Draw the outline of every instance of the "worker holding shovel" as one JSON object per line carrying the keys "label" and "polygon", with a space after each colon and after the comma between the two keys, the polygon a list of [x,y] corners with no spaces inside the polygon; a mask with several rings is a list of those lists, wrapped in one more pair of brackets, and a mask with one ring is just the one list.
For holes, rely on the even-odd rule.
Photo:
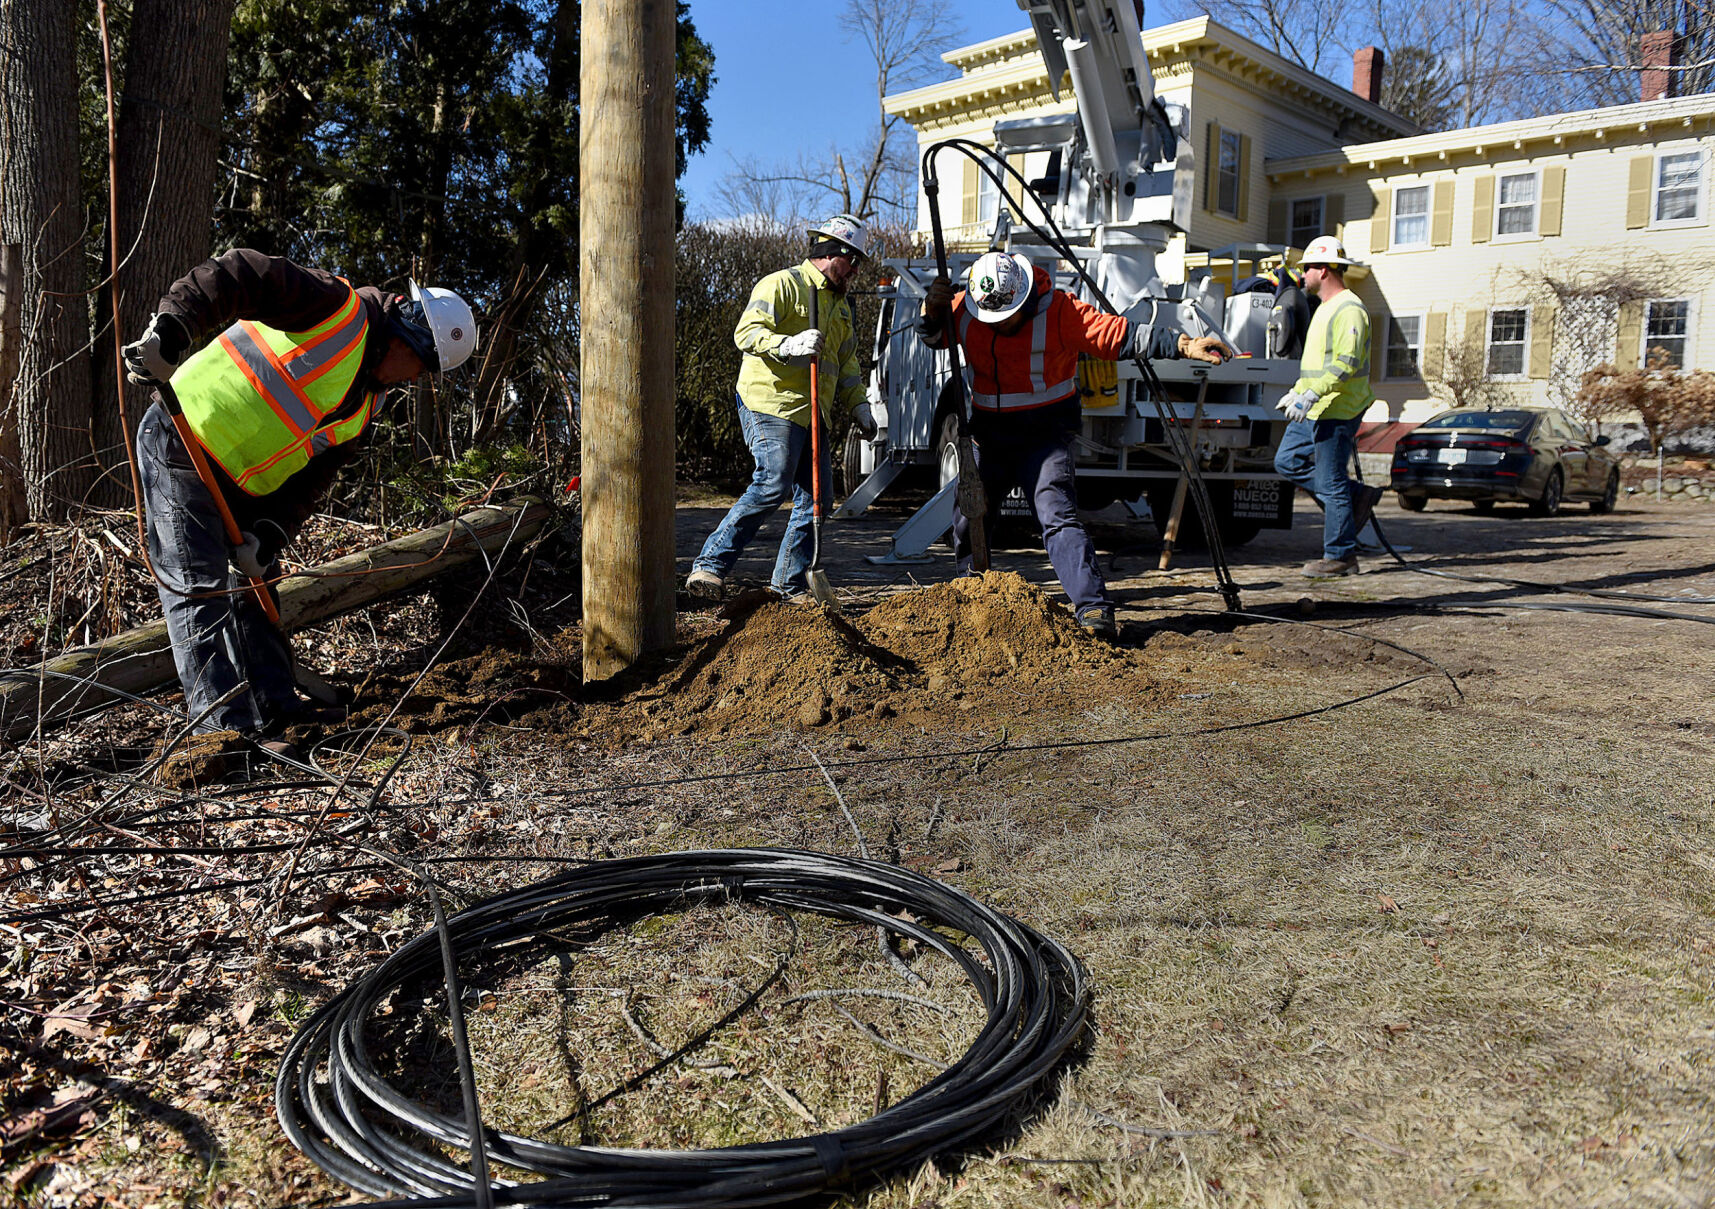
{"label": "worker holding shovel", "polygon": [[[799,265],[765,276],[754,287],[733,336],[743,356],[737,387],[737,410],[741,428],[755,463],[752,481],[705,542],[685,582],[688,592],[717,599],[743,550],[767,518],[790,496],[794,501],[772,577],[771,588],[789,599],[809,594],[817,567],[817,512],[827,509],[831,469],[828,440],[823,439],[834,403],[849,410],[864,435],[874,433],[857,356],[854,320],[845,290],[868,255],[871,235],[863,221],[842,213],[810,229],[807,258]],[[820,414],[812,418],[812,399],[818,399]]]}
{"label": "worker holding shovel", "polygon": [[136,446],[149,548],[188,711],[203,731],[236,730],[278,754],[291,754],[279,731],[304,711],[271,585],[281,548],[307,520],[340,466],[350,460],[388,388],[461,365],[476,346],[477,330],[469,305],[449,290],[411,288],[408,299],[245,248],[202,263],[171,286],[142,335],[123,349],[130,380],[159,388],[137,431]]}

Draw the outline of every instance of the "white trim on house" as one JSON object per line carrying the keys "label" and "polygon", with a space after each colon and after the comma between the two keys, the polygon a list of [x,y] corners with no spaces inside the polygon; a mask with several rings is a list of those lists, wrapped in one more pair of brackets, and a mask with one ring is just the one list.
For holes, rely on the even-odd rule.
{"label": "white trim on house", "polygon": [[[1649,206],[1649,229],[1673,229],[1708,225],[1708,196],[1710,184],[1710,158],[1708,150],[1700,141],[1682,141],[1657,147],[1651,174]],[[1697,176],[1691,186],[1679,188],[1674,191],[1689,193],[1696,209],[1688,217],[1660,218],[1663,200],[1664,172],[1670,159],[1687,159],[1694,156],[1697,161]]]}
{"label": "white trim on house", "polygon": [[1696,368],[1696,336],[1699,306],[1697,297],[1688,295],[1675,298],[1647,299],[1639,328],[1639,343],[1634,364],[1640,367],[1645,366],[1648,349],[1659,344],[1659,340],[1652,342],[1649,331],[1652,311],[1657,304],[1685,303],[1686,309],[1683,319],[1685,332],[1678,338],[1683,342],[1679,366],[1681,370]]}
{"label": "white trim on house", "polygon": [[[1541,239],[1542,175],[1540,166],[1510,170],[1497,170],[1495,177],[1494,210],[1491,237],[1495,243],[1515,243]],[[1532,179],[1532,196],[1528,203],[1504,201],[1507,182],[1526,177]],[[1524,209],[1527,204],[1529,212],[1528,229],[1509,232],[1502,231],[1504,212]]]}
{"label": "white trim on house", "polygon": [[[1527,301],[1509,304],[1497,303],[1486,307],[1484,363],[1486,377],[1496,382],[1529,382],[1532,329],[1532,308]],[[1523,326],[1519,340],[1508,340],[1503,343],[1509,346],[1517,344],[1519,351],[1519,370],[1515,373],[1497,373],[1489,370],[1493,363],[1496,342],[1494,338],[1496,315],[1501,312],[1522,314]]]}

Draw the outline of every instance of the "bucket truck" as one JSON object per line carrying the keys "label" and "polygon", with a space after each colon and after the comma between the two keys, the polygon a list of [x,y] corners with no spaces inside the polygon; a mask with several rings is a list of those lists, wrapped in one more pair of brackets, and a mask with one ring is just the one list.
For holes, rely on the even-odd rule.
{"label": "bucket truck", "polygon": [[[1272,406],[1298,376],[1297,350],[1269,337],[1272,293],[1227,296],[1211,278],[1194,285],[1162,282],[1156,263],[1172,236],[1190,223],[1194,167],[1187,108],[1157,96],[1141,36],[1141,4],[1131,0],[1017,0],[1029,16],[1055,97],[1065,74],[1072,80],[1077,112],[1003,119],[994,123],[991,166],[1024,162],[1046,165],[1027,187],[1052,216],[1066,243],[1058,247],[999,207],[988,246],[1026,254],[1067,290],[1094,303],[1093,291],[1070,267],[1070,256],[1082,262],[1115,310],[1139,321],[1164,320],[1193,335],[1217,334],[1246,356],[1215,366],[1178,359],[1153,363],[1168,398],[1155,400],[1133,363],[1120,363],[1117,395],[1086,396],[1082,437],[1076,449],[1080,503],[1093,509],[1124,500],[1140,517],[1145,500],[1160,527],[1191,447],[1225,545],[1248,541],[1262,527],[1290,527],[1292,487],[1273,472],[1273,457],[1286,425]],[[932,258],[886,261],[875,347],[875,379],[886,404],[883,432],[870,442],[851,435],[844,455],[847,484],[857,483],[839,515],[857,515],[912,466],[935,467],[944,489],[897,533],[886,562],[917,558],[951,525],[957,430],[946,355],[922,346],[913,328],[934,269]],[[943,147],[933,171],[963,173],[964,155]],[[1245,244],[1232,252],[1254,262],[1285,250]],[[1024,198],[1019,217],[1048,230],[1034,199]],[[951,256],[955,285],[977,253]]]}

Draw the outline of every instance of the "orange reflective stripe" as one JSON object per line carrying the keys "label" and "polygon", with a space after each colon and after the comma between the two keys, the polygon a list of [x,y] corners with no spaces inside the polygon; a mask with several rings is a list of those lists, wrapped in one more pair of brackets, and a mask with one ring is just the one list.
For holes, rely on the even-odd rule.
{"label": "orange reflective stripe", "polygon": [[289,361],[307,354],[329,339],[335,336],[349,321],[351,315],[358,305],[358,299],[355,291],[350,291],[346,301],[335,314],[307,334],[307,338],[285,359]]}
{"label": "orange reflective stripe", "polygon": [[325,412],[313,402],[281,367],[280,359],[251,321],[240,321],[236,326],[240,329],[238,337],[231,337],[231,328],[222,340],[230,352],[243,359],[250,377],[281,416],[296,433],[301,434],[314,428]]}
{"label": "orange reflective stripe", "polygon": [[281,358],[282,367],[294,381],[306,384],[315,380],[339,362],[366,334],[367,320],[354,290],[348,302],[323,330],[290,353]]}

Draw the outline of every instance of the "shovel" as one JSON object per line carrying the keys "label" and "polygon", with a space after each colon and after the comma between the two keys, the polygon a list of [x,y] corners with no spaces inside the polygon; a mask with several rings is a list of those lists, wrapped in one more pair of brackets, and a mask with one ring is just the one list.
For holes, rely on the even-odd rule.
{"label": "shovel", "polygon": [[[818,603],[838,611],[840,606],[825,572],[821,566],[823,507],[822,458],[822,419],[819,398],[819,356],[812,356],[809,364],[810,382],[810,451],[812,462],[813,517],[812,522],[812,553],[807,575],[809,591]],[[809,317],[811,328],[819,330],[819,289],[812,284],[809,301]]]}

